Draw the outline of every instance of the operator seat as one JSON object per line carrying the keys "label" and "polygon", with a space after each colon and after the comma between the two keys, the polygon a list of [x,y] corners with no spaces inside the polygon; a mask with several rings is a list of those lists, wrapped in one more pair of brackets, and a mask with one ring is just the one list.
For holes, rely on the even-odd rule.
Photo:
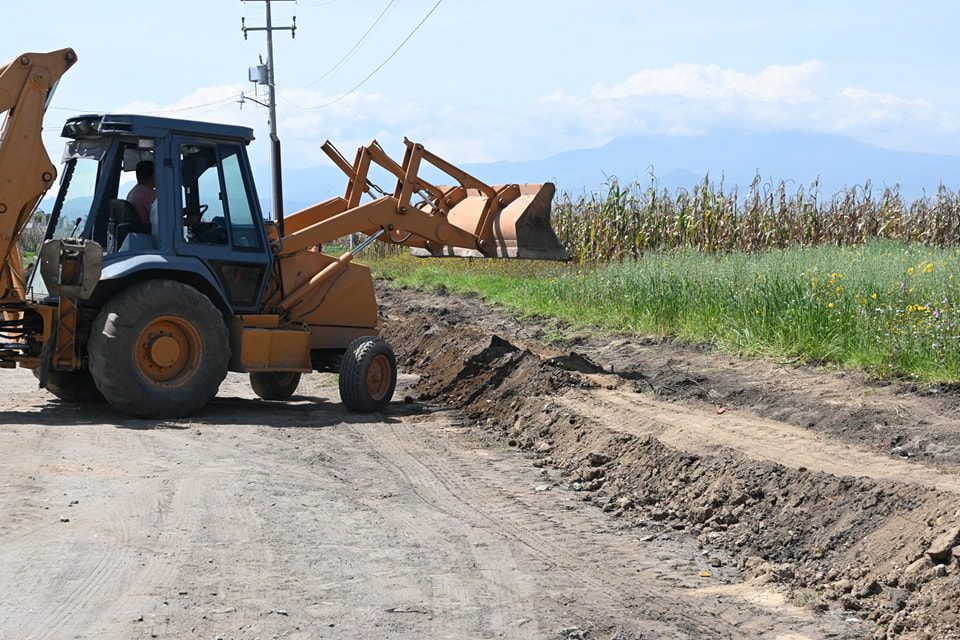
{"label": "operator seat", "polygon": [[160,247],[159,228],[158,200],[154,199],[150,206],[149,213],[150,226],[149,231],[153,239],[155,246]]}
{"label": "operator seat", "polygon": [[[129,233],[149,233],[151,225],[143,223],[138,213],[132,204],[123,199],[111,199],[108,204],[109,208],[108,237],[108,250],[117,251],[121,246]],[[110,237],[112,231],[112,240]]]}

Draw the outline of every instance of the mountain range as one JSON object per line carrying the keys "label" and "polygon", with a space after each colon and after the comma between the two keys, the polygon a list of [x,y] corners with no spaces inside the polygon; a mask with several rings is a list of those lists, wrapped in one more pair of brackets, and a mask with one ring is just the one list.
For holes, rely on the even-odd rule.
{"label": "mountain range", "polygon": [[[953,191],[960,190],[960,156],[906,151],[878,147],[841,136],[792,132],[759,134],[718,133],[686,136],[642,135],[617,137],[602,147],[570,150],[539,160],[458,165],[476,177],[490,184],[555,182],[559,191],[575,195],[603,190],[612,177],[623,183],[638,182],[646,186],[655,174],[658,186],[672,192],[679,188],[689,189],[708,176],[715,183],[723,180],[725,187],[747,188],[758,175],[763,183],[785,181],[793,188],[808,187],[817,179],[821,195],[830,196],[845,188],[870,183],[875,191],[898,184],[907,200],[935,194],[941,183]],[[347,177],[330,164],[284,171],[284,207],[287,214],[344,193]],[[254,169],[264,215],[270,211],[270,178],[268,168]],[[422,176],[438,185],[450,182],[425,167]],[[393,181],[380,174],[374,180],[388,192],[393,191]],[[40,209],[49,210],[54,201],[52,192],[44,200]]]}
{"label": "mountain range", "polygon": [[[817,179],[822,195],[829,196],[844,188],[870,183],[875,191],[898,184],[904,196],[910,199],[934,194],[941,183],[953,190],[960,189],[960,156],[904,151],[878,147],[846,137],[824,134],[786,132],[759,134],[719,133],[680,136],[662,135],[637,135],[617,137],[602,147],[566,151],[540,160],[459,165],[465,170],[488,183],[533,182],[554,181],[559,190],[574,194],[603,190],[606,182],[614,176],[622,183],[639,181],[646,186],[652,173],[656,175],[658,185],[671,191],[680,188],[690,188],[708,175],[714,183],[723,180],[725,186],[747,187],[758,175],[764,183],[784,180],[795,187],[808,186]],[[346,182],[345,176],[331,165],[284,171],[284,193],[285,211],[292,212],[335,195],[342,195]],[[262,195],[268,195],[269,174],[257,175]],[[385,180],[379,185],[392,192],[392,182]],[[265,211],[269,210],[269,197],[262,197]],[[436,179],[437,175],[423,172],[425,179]]]}

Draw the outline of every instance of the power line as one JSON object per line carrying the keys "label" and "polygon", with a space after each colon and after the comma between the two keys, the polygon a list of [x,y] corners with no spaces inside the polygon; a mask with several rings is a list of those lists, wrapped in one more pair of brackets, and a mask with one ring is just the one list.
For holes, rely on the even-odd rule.
{"label": "power line", "polygon": [[355,44],[341,57],[339,61],[318,78],[304,86],[303,89],[310,88],[327,77],[352,55],[365,40],[379,23],[387,12],[397,0],[390,0],[373,23]]}
{"label": "power line", "polygon": [[199,109],[216,105],[224,105],[233,101],[239,98],[241,94],[237,93],[218,100],[196,105],[186,107],[153,111],[139,112],[146,115],[168,113],[175,113]]}
{"label": "power line", "polygon": [[[145,115],[154,115],[172,113],[177,113],[210,107],[216,105],[224,105],[239,98],[241,94],[237,93],[230,96],[213,101],[205,103],[183,107],[167,109],[147,111],[137,111],[138,114]],[[47,109],[86,114],[101,113],[107,112],[107,110],[93,109],[84,109],[72,107],[67,107],[51,106]]]}
{"label": "power line", "polygon": [[407,36],[403,40],[391,54],[372,71],[351,89],[339,96],[323,104],[312,107],[302,107],[291,102],[285,98],[281,97],[286,103],[296,108],[303,110],[312,110],[321,109],[332,105],[351,95],[359,89],[387,64],[419,30],[441,4],[444,0],[438,0],[435,4]]}
{"label": "power line", "polygon": [[303,2],[299,0],[296,0],[296,2],[299,6],[314,7],[320,7],[327,6],[336,2],[338,0],[328,0],[325,2],[315,3],[311,3]]}

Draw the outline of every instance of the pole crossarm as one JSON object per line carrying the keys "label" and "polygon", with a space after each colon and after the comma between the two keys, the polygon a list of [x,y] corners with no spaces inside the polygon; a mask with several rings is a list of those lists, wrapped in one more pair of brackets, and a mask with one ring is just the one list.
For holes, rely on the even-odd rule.
{"label": "pole crossarm", "polygon": [[267,45],[267,70],[268,102],[271,148],[272,182],[272,202],[273,216],[282,237],[284,231],[283,214],[283,196],[281,170],[281,148],[277,130],[275,72],[273,42],[273,31],[289,31],[294,39],[296,32],[296,16],[292,20],[292,25],[286,26],[274,26],[272,20],[271,2],[293,2],[297,0],[244,0],[252,2],[265,2],[266,26],[248,27],[245,23],[245,17],[241,21],[243,34],[246,40],[250,31],[262,31],[266,33]]}

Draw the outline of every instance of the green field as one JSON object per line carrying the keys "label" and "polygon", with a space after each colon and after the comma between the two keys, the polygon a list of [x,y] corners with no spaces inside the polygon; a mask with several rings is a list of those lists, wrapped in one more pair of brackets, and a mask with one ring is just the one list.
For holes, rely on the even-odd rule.
{"label": "green field", "polygon": [[674,336],[744,355],[830,363],[862,368],[878,376],[951,383],[960,382],[960,249],[933,249],[919,244],[885,241],[854,247],[795,248],[758,254],[739,253],[709,256],[693,251],[647,254],[635,260],[592,267],[527,261],[434,259],[423,260],[401,255],[367,259],[375,274],[395,286],[443,287],[454,293],[473,292],[520,313],[560,319],[577,329],[592,327],[633,334]]}

